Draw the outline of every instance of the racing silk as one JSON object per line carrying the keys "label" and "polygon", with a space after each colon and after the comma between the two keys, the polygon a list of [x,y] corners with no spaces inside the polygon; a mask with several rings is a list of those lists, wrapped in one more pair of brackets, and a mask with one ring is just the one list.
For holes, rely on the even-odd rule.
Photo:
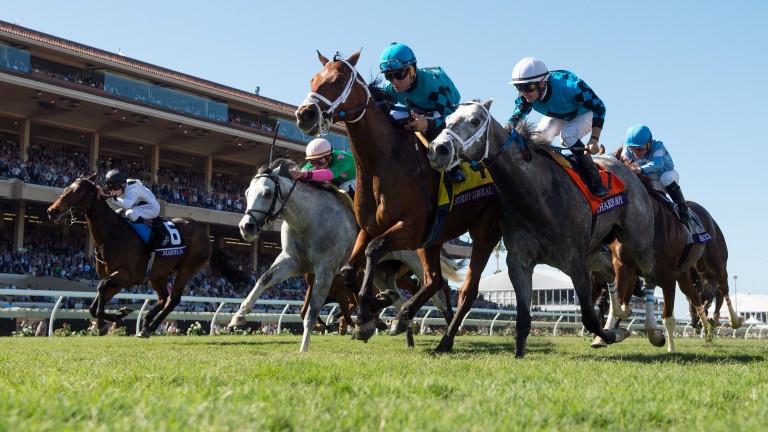
{"label": "racing silk", "polygon": [[142,184],[139,180],[129,179],[125,188],[123,195],[106,200],[111,206],[126,209],[131,209],[140,206],[152,209],[154,214],[153,218],[159,216],[160,205],[152,192]]}
{"label": "racing silk", "polygon": [[539,100],[528,103],[523,96],[519,95],[515,102],[515,110],[508,122],[515,126],[533,110],[546,116],[567,121],[571,121],[578,116],[589,112],[593,112],[592,127],[603,128],[606,111],[606,107],[602,101],[586,83],[571,72],[563,70],[550,71],[544,96]]}
{"label": "racing silk", "polygon": [[328,169],[321,169],[313,170],[313,166],[308,163],[300,170],[306,172],[305,180],[309,181],[320,182],[329,181],[337,186],[341,185],[356,178],[356,171],[352,154],[348,152],[340,150],[333,150],[331,162]]}
{"label": "racing silk", "polygon": [[455,111],[455,106],[460,100],[460,94],[451,80],[441,67],[434,68],[417,68],[415,81],[410,88],[402,93],[398,93],[388,81],[384,83],[382,89],[394,98],[398,104],[405,106],[405,98],[409,100],[411,107],[416,110],[436,113],[428,119],[430,131],[438,128],[443,124],[446,117]]}
{"label": "racing silk", "polygon": [[661,175],[666,172],[674,170],[674,164],[671,156],[661,141],[656,140],[652,140],[649,150],[643,158],[637,158],[628,147],[624,148],[621,156],[622,160],[628,160],[632,162],[636,162],[640,167],[640,173],[649,177],[655,180],[659,180]]}

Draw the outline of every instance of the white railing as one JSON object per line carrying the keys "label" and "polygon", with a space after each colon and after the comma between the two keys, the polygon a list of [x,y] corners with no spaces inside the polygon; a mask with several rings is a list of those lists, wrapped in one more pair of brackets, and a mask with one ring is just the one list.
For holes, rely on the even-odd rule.
{"label": "white railing", "polygon": [[[14,289],[0,289],[0,296],[19,297],[50,297],[57,298],[52,308],[21,308],[10,305],[0,308],[0,318],[49,318],[48,336],[53,336],[54,330],[52,324],[57,317],[91,319],[88,309],[70,310],[62,310],[61,306],[65,298],[96,298],[96,292],[79,292],[44,290]],[[227,305],[239,305],[244,299],[236,298],[182,296],[181,301],[189,303],[212,303],[217,304],[215,312],[191,312],[173,311],[166,319],[171,320],[189,320],[210,321],[210,333],[214,334],[217,322],[222,318],[228,320],[234,314],[222,310]],[[304,302],[296,300],[276,300],[258,299],[253,312],[246,317],[247,321],[277,322],[277,332],[281,331],[283,322],[303,322],[298,314],[289,312],[292,306],[301,306]],[[488,334],[492,335],[500,325],[514,325],[516,310],[482,309],[471,309],[462,322],[462,327],[467,325],[488,327]],[[543,328],[551,328],[555,336],[562,328],[580,329],[580,335],[585,331],[581,322],[581,314],[576,312],[530,312],[534,320],[534,327]],[[143,300],[143,304],[135,317],[136,321],[136,334],[140,331],[141,321],[150,302],[158,300],[154,294],[116,294],[115,299]],[[420,324],[420,333],[424,334],[429,326],[446,326],[445,319],[440,315],[432,316],[437,309],[432,306],[426,306],[421,309],[426,312],[423,317],[413,319]],[[764,331],[768,334],[767,326],[751,326],[737,330],[717,328],[717,337],[737,336],[737,332],[744,331],[744,338],[754,331],[761,340]],[[644,316],[633,316],[628,319],[626,329],[644,331]],[[694,333],[689,320],[678,320],[676,330],[684,337]],[[258,313],[258,305],[283,307],[280,313]],[[331,322],[338,305],[330,302],[327,306],[330,310],[323,318],[327,324]],[[381,318],[394,316],[395,312],[391,307],[381,311]],[[125,317],[132,320],[135,311]],[[657,325],[663,328],[663,324],[657,318]],[[494,318],[476,317],[483,314]]]}

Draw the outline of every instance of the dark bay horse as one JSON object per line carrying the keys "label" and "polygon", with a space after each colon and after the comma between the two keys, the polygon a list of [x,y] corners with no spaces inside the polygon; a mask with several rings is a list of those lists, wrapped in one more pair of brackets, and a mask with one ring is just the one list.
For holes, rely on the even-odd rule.
{"label": "dark bay horse", "polygon": [[524,357],[531,320],[532,273],[536,264],[543,263],[559,269],[570,277],[580,302],[583,323],[586,329],[611,343],[623,340],[629,332],[621,329],[602,329],[592,304],[590,270],[603,273],[610,282],[616,278],[614,269],[600,249],[614,239],[620,239],[636,259],[648,286],[652,290],[654,261],[652,245],[653,222],[649,198],[642,184],[628,168],[613,158],[600,158],[598,162],[624,183],[627,205],[617,206],[602,214],[594,216],[588,201],[566,172],[549,156],[537,149],[552,144],[536,133],[527,130],[527,123],[520,126],[520,140],[513,140],[511,146],[508,139],[517,137],[515,130],[512,136],[490,115],[491,100],[484,103],[474,102],[462,104],[446,120],[446,128],[430,145],[429,157],[433,167],[440,170],[450,169],[461,159],[482,162],[492,175],[504,202],[501,219],[509,276],[517,297],[516,357]]}
{"label": "dark bay horse", "polygon": [[440,253],[443,243],[469,231],[473,244],[468,269],[459,293],[458,309],[444,339],[437,348],[438,352],[450,350],[459,325],[476,297],[481,274],[501,236],[498,221],[499,200],[496,195],[481,198],[468,205],[457,205],[448,215],[441,232],[426,245],[437,208],[437,199],[440,174],[430,168],[424,147],[416,141],[416,136],[397,124],[373,96],[368,86],[355,68],[360,55],[359,51],[345,60],[336,55],[331,61],[318,52],[318,57],[323,66],[322,70],[312,78],[309,95],[296,112],[297,124],[302,131],[311,135],[323,132],[334,121],[345,121],[357,172],[355,215],[361,230],[350,258],[343,271],[347,284],[353,284],[354,270],[365,264],[365,275],[359,295],[360,306],[356,324],[357,338],[367,340],[373,333],[372,311],[382,307],[371,288],[374,267],[384,254],[391,251],[416,249],[424,266],[423,288],[405,304],[392,323],[390,333],[397,334],[406,330],[418,309],[446,283],[440,269]]}
{"label": "dark bay horse", "polygon": [[[90,233],[96,245],[96,271],[102,279],[97,287],[97,295],[89,309],[91,316],[96,318],[100,336],[106,334],[107,328],[105,321],[116,322],[133,311],[124,307],[116,314],[105,312],[105,306],[120,290],[145,281],[148,259],[143,242],[137,233],[103,199],[99,199],[95,173],[88,177],[80,177],[65,189],[62,194],[47,210],[49,218],[57,224],[72,223],[79,214],[85,214]],[[186,218],[174,218],[174,223],[186,245],[186,253],[170,257],[160,256],[155,258],[148,281],[157,294],[159,302],[148,311],[142,322],[142,328],[137,337],[148,338],[179,303],[187,281],[201,270],[210,260],[212,270],[219,272],[232,281],[244,282],[248,280],[245,274],[235,269],[218,248],[212,246],[205,228],[196,221]],[[170,276],[175,273],[176,277],[169,295],[166,284]]]}

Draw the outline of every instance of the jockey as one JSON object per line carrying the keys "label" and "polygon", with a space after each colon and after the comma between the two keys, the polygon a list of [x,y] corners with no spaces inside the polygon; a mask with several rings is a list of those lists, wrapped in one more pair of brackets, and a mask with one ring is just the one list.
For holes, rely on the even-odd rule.
{"label": "jockey", "polygon": [[645,124],[635,124],[628,129],[625,136],[626,147],[622,151],[621,158],[636,174],[645,175],[658,182],[663,186],[676,206],[681,222],[685,223],[689,221],[691,217],[679,184],[679,176],[670,154],[665,147],[662,141],[654,140],[650,129]]}
{"label": "jockey", "polygon": [[306,148],[306,158],[308,162],[300,171],[294,171],[291,173],[293,180],[301,180],[313,182],[325,182],[329,181],[343,190],[349,193],[354,197],[356,182],[356,170],[352,154],[348,152],[340,150],[334,150],[329,141],[323,138],[316,138],[309,143]]}
{"label": "jockey", "polygon": [[138,180],[134,179],[128,179],[122,171],[114,169],[106,174],[105,181],[109,194],[105,193],[101,187],[97,186],[100,198],[107,199],[108,203],[118,211],[124,210],[124,216],[134,223],[145,223],[153,228],[147,246],[147,253],[151,252],[150,248],[156,233],[163,236],[162,223],[151,223],[152,220],[159,217],[160,205],[153,193]]}
{"label": "jockey", "polygon": [[[442,68],[417,68],[416,58],[413,52],[408,46],[398,43],[393,43],[384,49],[380,57],[380,69],[386,81],[381,88],[398,103],[399,107],[395,107],[396,114],[400,114],[405,119],[409,114],[413,116],[411,120],[403,126],[408,130],[415,132],[423,132],[428,141],[434,140],[444,127],[445,118],[455,110],[455,106],[460,100],[460,95],[452,81]],[[459,166],[446,173],[452,183],[459,183],[465,180],[465,175]],[[406,112],[408,108],[413,108],[410,113]]]}
{"label": "jockey", "polygon": [[[563,145],[571,150],[577,162],[587,175],[589,191],[596,197],[603,197],[609,193],[600,180],[598,170],[589,153],[596,154],[599,148],[598,143],[603,127],[606,109],[602,101],[586,83],[571,72],[563,70],[550,71],[542,61],[533,57],[526,57],[518,62],[513,69],[511,84],[519,91],[514,112],[508,121],[506,128],[510,131],[533,110],[544,115],[536,130],[550,141],[559,133]],[[586,146],[580,139],[591,132],[590,140]]]}

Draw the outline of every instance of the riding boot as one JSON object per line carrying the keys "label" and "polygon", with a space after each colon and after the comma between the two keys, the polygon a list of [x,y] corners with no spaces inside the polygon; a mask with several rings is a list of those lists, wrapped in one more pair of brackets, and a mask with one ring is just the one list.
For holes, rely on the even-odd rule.
{"label": "riding boot", "polygon": [[680,221],[685,224],[691,220],[690,213],[680,187],[676,182],[672,182],[672,183],[664,187],[675,205]]}
{"label": "riding boot", "polygon": [[586,174],[588,182],[587,185],[591,194],[597,198],[601,198],[607,195],[609,192],[600,179],[598,168],[594,162],[590,154],[588,154],[584,145],[579,139],[570,149],[579,165],[583,169]]}
{"label": "riding boot", "polygon": [[463,170],[459,164],[453,168],[445,173],[445,176],[448,181],[453,184],[463,183],[466,179],[466,176]]}
{"label": "riding boot", "polygon": [[156,218],[152,220],[150,225],[151,229],[148,242],[145,246],[145,251],[148,255],[155,250],[155,243],[156,239],[165,234],[162,228],[162,218]]}

